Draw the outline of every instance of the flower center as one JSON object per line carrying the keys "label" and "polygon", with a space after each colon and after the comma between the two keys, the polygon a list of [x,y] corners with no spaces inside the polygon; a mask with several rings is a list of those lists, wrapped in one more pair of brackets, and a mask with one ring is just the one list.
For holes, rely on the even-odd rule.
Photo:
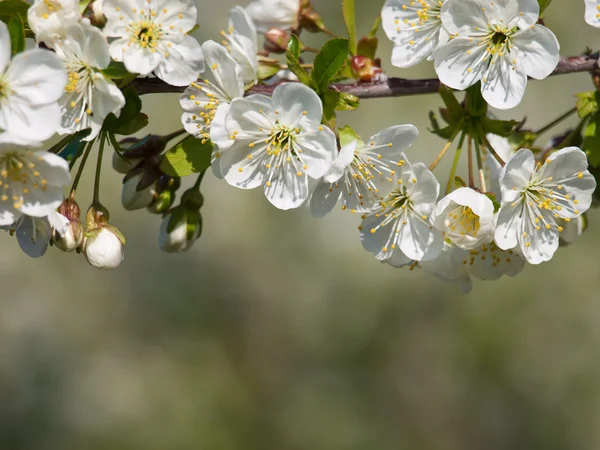
{"label": "flower center", "polygon": [[145,20],[131,25],[132,42],[137,42],[142,47],[148,47],[154,51],[163,34],[162,28],[149,20]]}
{"label": "flower center", "polygon": [[13,201],[16,209],[20,208],[23,204],[23,196],[29,193],[30,189],[37,189],[46,190],[47,181],[41,175],[33,161],[36,157],[30,152],[6,152],[0,158],[0,202]]}
{"label": "flower center", "polygon": [[495,32],[492,37],[491,40],[494,47],[498,47],[503,46],[507,39],[508,39],[507,35],[501,32]]}
{"label": "flower center", "polygon": [[463,236],[469,235],[475,238],[480,228],[480,219],[478,215],[473,212],[471,208],[463,206],[457,206],[448,216],[445,222],[446,227],[453,232],[456,232]]}

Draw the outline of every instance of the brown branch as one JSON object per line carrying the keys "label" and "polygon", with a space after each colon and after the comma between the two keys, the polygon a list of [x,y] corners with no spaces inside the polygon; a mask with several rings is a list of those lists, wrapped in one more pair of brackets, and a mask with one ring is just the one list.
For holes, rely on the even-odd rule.
{"label": "brown branch", "polygon": [[[356,83],[352,84],[340,83],[331,85],[332,90],[352,94],[362,99],[396,97],[435,93],[439,90],[440,82],[437,78],[412,80],[399,78],[390,78],[385,81],[373,83]],[[598,54],[589,56],[578,56],[562,58],[554,71],[551,75],[556,75],[572,73],[593,71],[597,66],[598,60]],[[171,86],[157,78],[139,78],[133,82],[139,94],[164,93],[182,93],[186,87]],[[247,94],[261,94],[270,95],[278,84],[272,85],[258,85],[249,90]]]}

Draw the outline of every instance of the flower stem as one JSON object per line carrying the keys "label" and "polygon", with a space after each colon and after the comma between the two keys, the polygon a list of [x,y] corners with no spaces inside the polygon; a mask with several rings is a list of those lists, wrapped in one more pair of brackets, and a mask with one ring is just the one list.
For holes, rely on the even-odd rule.
{"label": "flower stem", "polygon": [[482,154],[480,145],[479,140],[475,139],[475,148],[478,167],[480,186],[482,192],[486,192],[487,190],[485,179],[484,171],[483,169]]}
{"label": "flower stem", "polygon": [[481,130],[478,134],[481,138],[482,142],[486,147],[487,149],[494,157],[503,168],[505,166],[505,162],[498,154],[494,149],[487,138],[485,134],[486,133]]}
{"label": "flower stem", "polygon": [[535,135],[540,135],[548,131],[568,118],[577,111],[577,107],[574,107],[556,119],[545,126],[534,132]]}
{"label": "flower stem", "polygon": [[[74,197],[79,182],[92,147],[95,141],[95,138],[88,143],[86,147],[81,161],[70,191],[70,197]],[[75,162],[77,159],[72,160]]]}
{"label": "flower stem", "polygon": [[458,126],[457,128],[451,137],[446,143],[439,154],[438,155],[429,167],[429,170],[432,171],[434,170],[445,155],[449,149],[456,138],[460,130]]}
{"label": "flower stem", "polygon": [[106,139],[106,133],[102,133],[100,140],[100,144],[98,154],[96,169],[94,185],[93,203],[99,203],[99,195],[100,179],[102,163],[103,152]]}
{"label": "flower stem", "polygon": [[463,144],[466,137],[464,131],[459,140],[452,166],[447,186],[446,191],[446,195],[449,194],[452,187],[457,170],[460,159]]}
{"label": "flower stem", "polygon": [[206,174],[207,170],[205,170],[201,172],[197,178],[197,179],[193,187],[194,189],[199,190],[200,188],[201,183],[205,174]]}
{"label": "flower stem", "polygon": [[473,171],[473,142],[472,135],[469,134],[468,139],[468,185],[471,189],[475,187]]}

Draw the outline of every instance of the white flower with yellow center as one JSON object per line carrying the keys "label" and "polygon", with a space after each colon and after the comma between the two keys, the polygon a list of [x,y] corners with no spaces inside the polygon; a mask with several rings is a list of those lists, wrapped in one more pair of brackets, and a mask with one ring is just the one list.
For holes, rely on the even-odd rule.
{"label": "white flower with yellow center", "polygon": [[57,101],[63,93],[67,80],[67,75],[64,65],[53,52],[41,49],[31,49],[18,54],[11,60],[11,42],[7,27],[4,23],[0,21],[0,131],[5,131],[17,137],[30,141],[42,141],[52,136],[60,126],[60,110]]}
{"label": "white flower with yellow center", "polygon": [[222,146],[214,149],[212,160],[213,171],[217,177],[221,178],[217,156],[227,149],[232,142],[225,129],[224,121],[232,99],[244,97],[244,85],[241,68],[228,53],[224,47],[213,41],[206,41],[202,46],[207,64],[207,71],[201,75],[205,78],[193,83],[184,91],[179,100],[180,105],[184,112],[181,119],[186,131],[198,139],[205,141],[212,137],[220,142]]}
{"label": "white flower with yellow center", "polygon": [[441,200],[436,206],[431,219],[434,226],[444,233],[445,237],[458,247],[467,250],[474,249],[482,245],[492,242],[494,235],[494,205],[488,197],[470,188],[464,187],[452,192]]}
{"label": "white flower with yellow center", "polygon": [[224,38],[223,43],[233,58],[240,66],[242,70],[242,77],[246,86],[252,84],[256,81],[258,69],[257,44],[257,32],[252,20],[245,10],[241,6],[237,6],[230,11],[229,18],[229,26],[227,31],[220,32]]}
{"label": "white flower with yellow center", "polygon": [[47,43],[52,43],[55,39],[64,38],[66,27],[81,20],[81,16],[78,0],[35,0],[27,12],[28,19],[28,23],[38,42],[43,41]]}
{"label": "white flower with yellow center", "polygon": [[97,136],[107,115],[111,113],[117,114],[125,104],[124,96],[114,83],[108,79],[101,73],[101,69],[105,69],[110,64],[110,56],[108,50],[108,43],[100,30],[90,25],[88,20],[66,26],[65,39],[57,40],[49,46],[55,50],[59,58],[64,62],[68,72],[68,83],[60,100],[62,121],[59,133],[64,134],[70,134],[85,129],[91,129],[91,133],[84,139],[89,141]]}
{"label": "white flower with yellow center", "polygon": [[596,184],[594,177],[587,171],[587,159],[585,153],[576,147],[568,147],[551,154],[542,166],[536,165],[533,153],[529,150],[521,149],[508,161],[501,174],[502,205],[498,215],[495,241],[500,248],[506,250],[518,247],[526,260],[532,264],[538,264],[551,259],[559,244],[559,233],[564,229],[556,220],[570,221],[578,217],[590,207]]}
{"label": "white flower with yellow center", "polygon": [[271,28],[286,30],[290,30],[297,27],[300,8],[300,0],[255,0],[246,7],[247,12],[253,20],[256,27],[259,32],[264,34]]}
{"label": "white flower with yellow center", "polygon": [[439,184],[432,172],[422,163],[410,164],[405,160],[401,173],[397,180],[397,187],[368,214],[364,216],[363,222],[359,228],[363,247],[368,251],[374,254],[377,259],[386,262],[395,267],[400,267],[411,264],[417,261],[428,261],[437,258],[441,252],[444,240],[441,233],[430,224],[430,216],[435,206],[439,192]]}
{"label": "white flower with yellow center", "polygon": [[554,34],[542,25],[538,25],[539,7],[537,0],[490,1],[486,0],[447,0],[440,11],[443,25],[452,37],[447,43],[439,46],[434,52],[436,72],[443,83],[455,89],[463,90],[480,81],[482,94],[485,99],[491,106],[501,109],[509,109],[520,103],[525,91],[528,76],[537,79],[543,79],[552,73],[559,61],[559,44]]}
{"label": "white flower with yellow center", "polygon": [[381,12],[382,26],[389,39],[393,41],[394,45],[392,56],[392,65],[403,68],[412,66],[432,57],[433,50],[441,43],[445,43],[448,39],[448,35],[442,26],[440,11],[445,0],[387,0]]}
{"label": "white flower with yellow center", "polygon": [[597,28],[600,28],[600,0],[585,0],[585,19],[588,24]]}
{"label": "white flower with yellow center", "polygon": [[418,129],[412,125],[398,125],[387,129],[370,138],[367,143],[357,140],[353,140],[342,147],[334,165],[317,185],[311,194],[309,205],[313,217],[323,217],[331,211],[341,198],[343,210],[347,209],[364,212],[370,210],[374,204],[381,200],[395,187],[396,179],[396,173],[404,162],[405,157],[402,152],[410,146],[418,136]]}
{"label": "white flower with yellow center", "polygon": [[266,198],[279,209],[289,209],[299,207],[308,198],[308,177],[316,179],[321,177],[332,167],[337,155],[337,146],[334,132],[320,124],[323,110],[321,100],[313,90],[299,83],[290,83],[276,87],[271,98],[261,95],[255,95],[233,100],[224,120],[227,136],[215,136],[211,128],[211,139],[220,148],[227,148],[220,157],[220,168],[225,178],[231,185],[249,190],[263,185]]}
{"label": "white flower with yellow center", "polygon": [[129,72],[147,75],[153,72],[166,83],[176,86],[190,85],[204,69],[204,60],[200,44],[192,37],[187,34],[196,24],[197,10],[194,4],[187,1],[141,0],[104,0],[102,9],[108,21],[103,31],[106,37],[118,38],[110,43],[110,56],[117,61],[122,61]]}
{"label": "white flower with yellow center", "polygon": [[11,225],[17,222],[20,217],[24,215],[41,218],[55,212],[63,201],[63,188],[70,182],[70,176],[68,164],[64,159],[54,154],[43,151],[38,151],[19,145],[3,142],[0,138],[0,225]]}

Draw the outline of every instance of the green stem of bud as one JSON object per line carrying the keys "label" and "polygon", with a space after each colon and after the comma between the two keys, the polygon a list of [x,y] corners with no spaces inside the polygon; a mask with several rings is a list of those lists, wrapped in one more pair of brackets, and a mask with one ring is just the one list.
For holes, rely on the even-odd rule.
{"label": "green stem of bud", "polygon": [[462,149],[466,135],[463,131],[460,137],[455,155],[452,166],[447,186],[446,191],[446,195],[450,193],[454,180],[460,160]]}
{"label": "green stem of bud", "polygon": [[197,178],[197,179],[193,187],[195,189],[200,190],[200,186],[205,174],[206,174],[207,170],[205,170],[201,172]]}
{"label": "green stem of bud", "polygon": [[95,141],[95,138],[88,143],[86,147],[82,158],[79,166],[74,180],[70,192],[70,197],[74,197],[78,185],[86,163],[92,147]]}
{"label": "green stem of bud", "polygon": [[533,133],[538,136],[548,131],[556,126],[568,118],[573,114],[577,112],[577,108],[575,107],[574,107],[553,121],[538,130]]}
{"label": "green stem of bud", "polygon": [[106,133],[102,133],[100,139],[100,145],[98,153],[96,169],[95,176],[94,186],[93,203],[99,203],[100,178],[101,174],[102,162],[103,153],[105,144],[107,138]]}
{"label": "green stem of bud", "polygon": [[487,191],[484,172],[483,168],[482,155],[482,151],[479,140],[475,138],[475,147],[479,176],[480,186],[482,193]]}
{"label": "green stem of bud", "polygon": [[430,171],[432,171],[436,168],[439,163],[443,158],[453,143],[457,136],[461,128],[461,126],[457,126],[453,134],[449,140],[446,143],[436,158],[431,164],[429,168]]}
{"label": "green stem of bud", "polygon": [[468,185],[471,189],[475,187],[473,170],[473,139],[471,134],[469,134],[468,139]]}

